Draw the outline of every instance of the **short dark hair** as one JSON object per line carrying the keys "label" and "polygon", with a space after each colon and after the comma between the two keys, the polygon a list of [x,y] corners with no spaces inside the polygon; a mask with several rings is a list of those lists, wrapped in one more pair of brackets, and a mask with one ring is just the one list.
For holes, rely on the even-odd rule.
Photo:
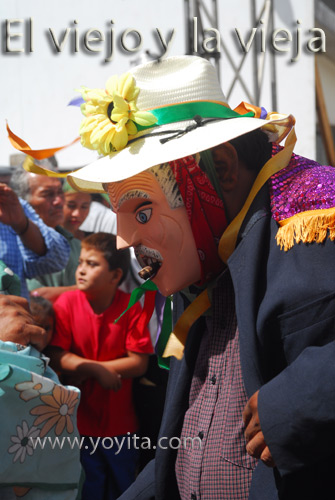
{"label": "short dark hair", "polygon": [[258,129],[228,141],[236,150],[239,160],[244,163],[248,170],[260,171],[265,164],[272,156],[272,143],[269,142],[267,134],[259,129]]}
{"label": "short dark hair", "polygon": [[33,317],[37,317],[39,316],[45,318],[50,317],[54,318],[55,316],[52,303],[47,299],[41,296],[36,296],[32,295],[30,298],[30,302],[29,304],[31,313]]}
{"label": "short dark hair", "polygon": [[123,274],[121,279],[119,285],[124,281],[128,272],[130,265],[130,252],[128,248],[118,250],[116,247],[116,235],[108,233],[99,232],[90,235],[83,239],[81,243],[83,248],[91,248],[101,252],[108,263],[109,270],[113,270],[119,268],[122,270]]}

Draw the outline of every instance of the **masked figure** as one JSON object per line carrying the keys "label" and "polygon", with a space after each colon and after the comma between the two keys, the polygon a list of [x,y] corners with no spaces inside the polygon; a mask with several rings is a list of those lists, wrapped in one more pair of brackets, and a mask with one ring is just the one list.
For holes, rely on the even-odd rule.
{"label": "masked figure", "polygon": [[[125,76],[111,78],[104,89],[82,89],[84,119],[80,129],[82,145],[98,151],[103,157],[69,176],[68,181],[74,188],[85,191],[108,192],[113,209],[117,215],[118,247],[134,246],[144,277],[153,281],[164,296],[175,294],[174,313],[177,320],[162,356],[172,358],[165,410],[155,458],[121,499],[187,500],[331,498],[334,485],[335,403],[334,392],[335,368],[335,321],[334,170],[294,154],[294,117],[266,111],[244,103],[234,110],[229,107],[218,83],[214,69],[207,60],[191,56],[169,58],[137,67]],[[286,137],[285,146],[278,145]]]}

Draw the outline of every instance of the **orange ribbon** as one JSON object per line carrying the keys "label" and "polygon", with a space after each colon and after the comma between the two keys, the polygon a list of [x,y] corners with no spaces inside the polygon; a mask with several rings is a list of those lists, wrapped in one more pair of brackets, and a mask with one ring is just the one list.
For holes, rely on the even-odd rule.
{"label": "orange ribbon", "polygon": [[46,149],[36,150],[31,149],[29,145],[24,141],[13,133],[9,127],[7,123],[6,125],[9,139],[14,148],[24,153],[29,155],[37,160],[42,160],[50,157],[57,152],[70,146],[81,139],[79,137],[75,139],[70,143],[64,146],[53,148]]}

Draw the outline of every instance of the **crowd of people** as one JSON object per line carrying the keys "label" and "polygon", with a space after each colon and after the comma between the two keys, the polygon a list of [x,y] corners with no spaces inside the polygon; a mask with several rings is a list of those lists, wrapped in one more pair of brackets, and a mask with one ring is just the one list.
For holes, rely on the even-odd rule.
{"label": "crowd of people", "polygon": [[[128,74],[108,79],[105,89],[81,88],[83,121],[80,127],[81,143],[101,155],[97,161],[68,175],[66,182],[21,171],[12,177],[11,187],[0,185],[1,259],[20,279],[22,297],[0,296],[0,409],[7,427],[0,434],[0,445],[5,459],[0,465],[0,498],[111,500],[326,500],[334,497],[335,355],[335,264],[335,170],[293,153],[296,140],[293,115],[274,114],[245,102],[232,111],[223,95],[213,66],[207,60],[193,56],[176,56],[135,67]],[[154,457],[139,471],[136,442],[138,406],[148,402],[132,396],[132,380],[139,377],[149,389],[156,385],[147,375],[154,348],[160,364],[170,368],[165,404]],[[32,446],[37,437],[82,438],[79,468],[79,447],[50,453]],[[129,248],[133,247],[144,282],[131,297],[122,287],[134,288],[138,279],[132,270]],[[147,325],[150,314],[156,306],[156,324],[149,333]],[[173,295],[173,327],[170,323],[169,296]],[[136,302],[145,293],[143,309]],[[155,405],[149,401],[148,420]],[[105,205],[106,196],[116,218]],[[86,193],[101,193],[100,202],[95,196]],[[27,304],[30,287],[31,313]]]}
{"label": "crowd of people", "polygon": [[[9,185],[1,185],[1,259],[4,263],[5,276],[19,286],[3,288],[2,293],[24,297],[29,301],[30,324],[43,329],[45,333],[38,341],[22,337],[21,357],[15,369],[20,370],[24,354],[50,360],[51,371],[44,370],[39,376],[50,377],[63,388],[80,387],[81,394],[78,412],[68,412],[65,429],[70,438],[76,427],[84,440],[79,453],[83,471],[78,476],[78,467],[70,467],[75,474],[65,496],[54,491],[54,487],[41,484],[40,476],[33,480],[34,487],[20,487],[21,480],[12,487],[0,488],[0,499],[14,499],[23,495],[29,498],[79,498],[88,500],[92,498],[117,498],[134,480],[140,464],[145,465],[137,448],[125,446],[119,454],[115,443],[114,449],[94,448],[93,443],[107,437],[122,441],[122,437],[132,436],[139,432],[139,424],[145,420],[153,422],[156,427],[162,410],[162,402],[154,414],[139,405],[139,411],[135,413],[133,379],[137,378],[137,387],[143,375],[148,375],[149,355],[153,353],[154,330],[150,333],[145,322],[141,321],[142,311],[139,303],[115,325],[114,321],[127,309],[130,293],[137,283],[129,272],[131,261],[129,250],[116,250],[116,216],[110,209],[108,197],[75,191],[66,181],[27,172],[20,166],[12,174]],[[38,350],[25,352],[30,341]],[[14,301],[21,307],[29,307],[18,298]],[[79,457],[72,454],[73,461],[78,465]],[[156,359],[149,362],[159,370]],[[163,394],[166,386],[164,381],[160,388]],[[44,434],[37,431],[28,437]],[[34,372],[31,384],[37,381]],[[37,459],[34,467],[41,467]],[[27,442],[27,453],[32,452]],[[124,282],[123,291],[118,287]],[[144,412],[143,418],[136,415]],[[64,462],[61,454],[58,461]],[[9,485],[13,482],[9,475]]]}

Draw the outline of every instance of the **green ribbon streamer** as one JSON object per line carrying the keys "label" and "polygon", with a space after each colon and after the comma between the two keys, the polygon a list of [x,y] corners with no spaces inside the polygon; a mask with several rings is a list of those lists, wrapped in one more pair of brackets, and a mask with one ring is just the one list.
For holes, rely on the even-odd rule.
{"label": "green ribbon streamer", "polygon": [[163,315],[163,320],[161,330],[156,346],[157,355],[158,359],[158,363],[161,368],[170,369],[170,358],[163,358],[162,355],[165,349],[167,342],[172,331],[172,297],[170,296],[166,298]]}
{"label": "green ribbon streamer", "polygon": [[[158,361],[159,366],[166,369],[169,369],[170,362],[168,358],[162,358],[162,355],[165,349],[166,344],[170,335],[172,331],[172,297],[167,297],[166,300],[163,313],[163,319],[160,336],[159,337],[156,348]],[[124,314],[144,295],[146,291],[157,291],[158,289],[156,285],[151,281],[147,280],[138,287],[133,290],[130,297],[129,302],[127,307],[122,313],[113,323],[117,323]]]}
{"label": "green ribbon streamer", "polygon": [[143,295],[146,291],[157,291],[158,289],[156,285],[151,281],[147,280],[138,287],[133,290],[131,294],[127,308],[122,313],[113,323],[117,323],[124,314],[139,300],[140,300]]}
{"label": "green ribbon streamer", "polygon": [[230,108],[214,102],[198,101],[165,106],[157,109],[149,110],[157,118],[157,122],[153,125],[147,126],[136,125],[138,131],[145,130],[154,127],[182,121],[191,120],[197,115],[199,115],[203,118],[219,118],[226,119],[244,117],[254,117],[255,112],[249,112],[243,115],[236,112]]}

